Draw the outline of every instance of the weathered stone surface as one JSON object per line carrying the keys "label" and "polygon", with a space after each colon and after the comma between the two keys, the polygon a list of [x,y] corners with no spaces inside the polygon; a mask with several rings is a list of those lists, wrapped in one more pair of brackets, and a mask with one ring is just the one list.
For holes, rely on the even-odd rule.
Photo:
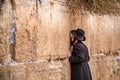
{"label": "weathered stone surface", "polygon": [[10,78],[12,79],[10,80],[26,80],[26,68],[25,64],[13,64],[9,66],[10,68],[10,73],[11,71],[10,75],[11,74]]}
{"label": "weathered stone surface", "polygon": [[119,80],[120,78],[120,69],[118,69],[118,78],[117,79]]}
{"label": "weathered stone surface", "polygon": [[46,2],[43,1],[40,6],[40,3],[38,6],[38,14],[42,14],[43,15],[38,15],[39,20],[40,18],[40,23],[38,27],[38,36],[37,34],[38,38],[38,42],[37,40],[38,43],[37,46],[39,47],[37,49],[38,53],[38,57],[39,59],[44,58],[50,59],[49,58],[49,56],[51,52],[51,46],[52,48],[51,43],[51,27],[50,12],[50,6],[49,1],[44,1]]}
{"label": "weathered stone surface", "polygon": [[119,24],[120,17],[116,17],[114,18],[114,22],[113,31],[112,38],[111,43],[112,41],[112,49],[113,51],[118,50],[120,51],[120,42],[119,44],[120,38],[120,22]]}
{"label": "weathered stone surface", "polygon": [[68,62],[68,60],[66,59],[62,59],[64,60],[53,60],[49,62],[45,60],[36,61],[32,62],[20,63],[12,64],[4,66],[0,66],[0,80],[70,80],[70,76],[69,78],[70,72],[70,68]]}
{"label": "weathered stone surface", "polygon": [[[112,32],[111,34],[112,30],[112,26],[114,26],[114,18],[110,18],[109,16],[93,16],[94,20],[93,25],[93,27],[91,31],[91,35],[90,39],[91,43],[89,44],[91,44],[91,48],[89,49],[91,49],[91,53],[102,52],[106,53],[109,52],[112,46],[111,39],[112,39],[111,36]],[[109,22],[108,20],[109,18]]]}
{"label": "weathered stone surface", "polygon": [[[16,8],[14,8],[15,20],[15,58],[18,62],[28,61],[40,59],[45,59],[43,58],[49,59],[51,55],[52,59],[53,58],[66,56],[67,50],[69,49],[69,45],[67,45],[69,41],[69,25],[70,27],[69,20],[69,14],[66,7],[62,6],[56,2],[55,1],[51,3],[47,2],[42,2],[40,5],[39,1],[29,1],[13,0],[14,4],[12,5]],[[27,5],[24,5],[25,4]]]}
{"label": "weathered stone surface", "polygon": [[69,20],[70,14],[66,11],[68,11],[67,8],[59,4],[55,4],[58,2],[54,2],[54,7],[52,9],[52,25],[51,23],[52,29],[52,38],[51,36],[52,42],[52,51],[51,55],[52,57],[56,56],[61,57],[65,57],[67,52],[69,49],[69,45],[66,44],[69,44],[69,36],[70,24]]}
{"label": "weathered stone surface", "polygon": [[92,73],[93,80],[104,80],[102,79],[109,80],[119,80],[115,77],[117,77],[117,69],[116,71],[117,66],[117,62],[115,62],[115,60],[114,56],[111,55],[107,56],[104,54],[105,55],[101,55],[91,56],[90,66]]}
{"label": "weathered stone surface", "polygon": [[39,26],[37,26],[39,22],[37,19],[36,6],[36,2],[35,0],[29,1],[30,0],[25,1],[21,0],[13,0],[14,4],[12,5],[16,8],[14,8],[15,20],[15,30],[16,28],[15,33],[15,57],[18,62],[27,61],[36,60],[37,58],[36,44],[37,38],[37,27]]}
{"label": "weathered stone surface", "polygon": [[11,67],[7,66],[1,66],[0,64],[0,80],[10,80],[10,75],[11,73],[9,68]]}
{"label": "weathered stone surface", "polygon": [[26,79],[27,78],[26,80],[49,80],[49,68],[48,67],[49,63],[46,61],[42,61],[38,62],[28,63],[24,64],[26,65],[26,77],[27,75]]}
{"label": "weathered stone surface", "polygon": [[54,2],[50,2],[50,5],[47,1],[46,4],[43,4],[43,3],[39,6],[38,11],[39,14],[43,14],[38,16],[41,20],[40,27],[39,25],[38,32],[38,52],[39,58],[44,57],[44,58],[46,57],[47,58],[52,57],[54,60],[54,58],[66,56],[67,50],[69,49],[69,45],[66,44],[68,44],[69,36],[69,13],[67,11],[66,7],[60,5],[61,2],[53,1]]}
{"label": "weathered stone surface", "polygon": [[10,57],[9,55],[8,57],[9,51],[9,30],[11,22],[11,11],[12,7],[11,9],[11,4],[9,0],[5,0],[1,7],[0,14],[0,64],[5,64],[10,62],[9,56]]}

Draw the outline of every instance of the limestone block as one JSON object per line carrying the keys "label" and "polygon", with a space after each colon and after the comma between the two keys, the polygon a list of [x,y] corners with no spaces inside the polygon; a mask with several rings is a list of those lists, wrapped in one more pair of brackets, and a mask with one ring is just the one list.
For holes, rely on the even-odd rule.
{"label": "limestone block", "polygon": [[9,54],[9,30],[11,23],[11,12],[12,14],[11,9],[12,11],[11,5],[9,0],[5,0],[1,7],[0,14],[0,65],[1,63],[4,64],[11,62],[10,61],[8,54]]}
{"label": "limestone block", "polygon": [[29,63],[25,64],[26,66],[26,77],[27,75],[26,80],[49,80],[49,68],[48,67],[49,63],[45,61],[41,61],[39,62]]}
{"label": "limestone block", "polygon": [[56,3],[55,1],[52,9],[51,7],[52,11],[51,13],[52,15],[51,22],[52,20],[51,25],[52,27],[51,28],[52,38],[51,36],[52,42],[52,51],[51,55],[52,57],[56,56],[63,57],[61,56],[66,56],[67,52],[69,49],[69,38],[70,24],[69,20],[70,14],[69,16],[68,9],[67,10],[66,6],[59,5],[61,4],[59,3],[56,1]]}
{"label": "limestone block", "polygon": [[10,74],[11,74],[9,66],[6,66],[2,65],[4,66],[0,65],[0,80],[10,80]]}
{"label": "limestone block", "polygon": [[116,60],[114,56],[109,54],[110,55],[105,56],[107,55],[100,55],[92,56],[89,64],[90,64],[91,71],[93,79],[94,80],[99,80],[97,79],[104,80],[102,79],[107,80],[116,80],[117,74],[117,69],[116,71],[117,65],[117,64]]}
{"label": "limestone block", "polygon": [[43,57],[44,58],[49,58],[51,56],[52,58],[63,57],[61,56],[66,56],[66,54],[69,48],[69,24],[70,26],[69,21],[69,13],[68,15],[66,7],[61,6],[60,3],[61,2],[54,1],[50,4],[46,2],[46,4],[42,4],[40,8],[38,9],[38,13],[43,15],[39,15],[40,20],[41,18],[41,23],[38,29],[38,52],[39,58]]}
{"label": "limestone block", "polygon": [[90,41],[91,41],[90,44],[91,49],[90,47],[91,54],[92,53],[98,52],[102,52],[109,53],[107,52],[111,51],[119,50],[119,45],[118,40],[120,40],[118,36],[119,36],[120,33],[119,32],[120,28],[119,30],[119,25],[118,20],[119,22],[119,16],[118,18],[114,17],[106,16],[99,16],[95,15],[91,17],[92,24],[90,25],[94,25],[90,28],[90,38],[91,36]]}
{"label": "limestone block", "polygon": [[38,7],[38,15],[39,13],[38,17],[40,20],[40,24],[38,28],[38,34],[37,32],[38,36],[38,45],[37,43],[38,49],[37,48],[38,53],[38,57],[39,59],[44,58],[50,59],[49,58],[50,53],[51,55],[51,47],[52,49],[51,42],[51,36],[52,32],[51,34],[51,29],[52,25],[51,27],[50,14],[50,7],[49,2],[45,2],[43,1],[41,5],[38,5],[39,9]]}
{"label": "limestone block", "polygon": [[107,16],[103,16],[93,15],[95,16],[91,16],[90,21],[93,23],[90,25],[93,25],[90,29],[90,48],[91,46],[90,50],[92,53],[101,52],[105,52],[105,53],[109,52],[110,48],[111,50],[112,44],[110,44],[111,42],[112,37],[111,39],[112,32],[111,34],[112,30],[112,26],[114,25],[114,18]]}
{"label": "limestone block", "polygon": [[111,80],[116,80],[117,74],[117,65],[118,67],[116,59],[114,55],[109,55],[109,57],[108,55],[106,59],[107,63],[107,69],[109,70],[108,74],[109,73]]}
{"label": "limestone block", "polygon": [[62,68],[63,66],[61,61],[51,61],[50,65],[49,63],[49,69],[50,69],[49,71],[49,75],[50,77],[49,76],[50,80],[61,80],[62,76]]}
{"label": "limestone block", "polygon": [[112,34],[112,42],[111,40],[112,44],[112,49],[113,51],[118,50],[120,50],[120,42],[119,44],[120,38],[120,22],[119,24],[120,17],[115,17],[114,22],[114,24]]}
{"label": "limestone block", "polygon": [[18,62],[29,61],[38,59],[37,58],[37,50],[36,52],[37,48],[36,50],[37,38],[37,27],[39,23],[39,21],[37,19],[37,12],[36,14],[37,9],[36,6],[37,8],[36,4],[37,4],[35,0],[30,1],[28,0],[25,1],[21,0],[13,0],[14,4],[12,5],[16,8],[14,8],[15,20],[15,57]]}
{"label": "limestone block", "polygon": [[8,78],[11,78],[11,80],[26,80],[26,68],[25,64],[13,64],[9,66],[10,68],[10,72],[11,76]]}
{"label": "limestone block", "polygon": [[65,59],[61,60],[52,60],[49,65],[49,80],[70,80],[70,66],[68,60],[69,59]]}
{"label": "limestone block", "polygon": [[117,80],[119,80],[120,78],[120,69],[118,69],[118,73],[117,76],[118,76]]}
{"label": "limestone block", "polygon": [[24,62],[13,64],[8,65],[10,66],[2,67],[0,69],[0,73],[2,77],[2,80],[22,80],[20,79],[25,80],[70,80],[70,65],[68,63],[68,59],[64,59],[60,60],[53,60],[49,62],[46,60],[35,61],[27,62],[22,63]]}
{"label": "limestone block", "polygon": [[90,64],[91,71],[93,79],[94,80],[104,80],[102,79],[106,80],[110,80],[109,74],[107,75],[105,74],[107,74],[109,70],[107,68],[107,64],[105,60],[105,57],[99,57],[101,56],[97,57],[92,57]]}
{"label": "limestone block", "polygon": [[64,59],[62,62],[63,67],[62,70],[62,79],[60,80],[70,80],[71,76],[69,75],[71,75],[71,71],[70,64],[68,59]]}
{"label": "limestone block", "polygon": [[[112,46],[111,41],[112,43],[112,33],[113,29],[112,29],[114,25],[114,17],[104,16],[100,18],[100,16],[98,16],[98,26],[99,28],[97,32],[98,32],[98,37],[97,38],[99,39],[99,43],[100,47],[99,46],[100,49],[98,50],[106,53],[110,51]],[[109,21],[108,22],[108,20],[109,20]],[[97,27],[97,26],[96,25],[96,27]],[[108,35],[108,33],[109,33],[109,34]],[[99,35],[100,35],[100,36],[99,37]]]}

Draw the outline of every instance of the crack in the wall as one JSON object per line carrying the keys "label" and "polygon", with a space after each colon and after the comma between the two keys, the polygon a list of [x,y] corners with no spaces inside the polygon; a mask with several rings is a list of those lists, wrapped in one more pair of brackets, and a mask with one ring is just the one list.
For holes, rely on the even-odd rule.
{"label": "crack in the wall", "polygon": [[[36,30],[35,37],[36,38],[35,45],[36,52],[37,54],[39,50],[38,49],[38,36],[39,38],[38,31],[38,27],[37,25],[34,29]],[[38,1],[40,0],[36,0],[36,11],[35,16],[37,21],[40,22],[38,18]],[[38,24],[39,24],[39,23],[38,22]]]}
{"label": "crack in the wall", "polygon": [[11,12],[11,22],[9,30],[10,30],[9,41],[9,46],[8,55],[10,58],[10,63],[16,63],[15,56],[15,47],[14,49],[15,41],[15,36],[14,31],[15,33],[15,29],[14,25],[15,27],[14,14],[14,6],[13,8],[14,4],[13,6],[13,0],[11,0],[12,11]]}
{"label": "crack in the wall", "polygon": [[12,14],[12,19],[10,27],[10,33],[9,44],[14,44],[14,34],[15,30],[14,25],[13,12]]}
{"label": "crack in the wall", "polygon": [[14,18],[14,13],[12,11],[12,18],[10,28],[9,43],[9,54],[7,55],[9,55],[11,59],[11,63],[14,63],[15,61],[15,56],[14,43],[15,38],[14,34],[15,30],[14,23],[15,25]]}

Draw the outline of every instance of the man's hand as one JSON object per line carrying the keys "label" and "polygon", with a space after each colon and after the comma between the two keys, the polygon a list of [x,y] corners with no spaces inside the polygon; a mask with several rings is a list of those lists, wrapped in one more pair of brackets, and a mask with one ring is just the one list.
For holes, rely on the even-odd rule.
{"label": "man's hand", "polygon": [[71,34],[70,39],[70,46],[73,46],[74,42],[74,36],[75,35]]}
{"label": "man's hand", "polygon": [[71,53],[68,49],[67,55],[68,59],[71,55]]}

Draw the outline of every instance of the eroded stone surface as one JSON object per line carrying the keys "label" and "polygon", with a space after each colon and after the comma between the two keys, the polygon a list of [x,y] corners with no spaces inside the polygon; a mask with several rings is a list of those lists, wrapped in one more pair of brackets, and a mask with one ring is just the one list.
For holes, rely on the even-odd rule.
{"label": "eroded stone surface", "polygon": [[9,0],[5,0],[3,4],[2,5],[0,12],[0,64],[5,64],[10,63],[10,56],[8,55],[9,53],[9,30],[11,22],[12,16],[11,17],[12,10],[11,12],[12,9],[11,4]]}
{"label": "eroded stone surface", "polygon": [[41,60],[41,61],[30,62],[24,63],[18,63],[4,66],[0,66],[0,80],[70,80],[69,73],[70,75],[69,70],[70,69],[69,66],[68,61],[69,60],[65,59],[61,61],[56,60],[52,60],[51,62]]}

